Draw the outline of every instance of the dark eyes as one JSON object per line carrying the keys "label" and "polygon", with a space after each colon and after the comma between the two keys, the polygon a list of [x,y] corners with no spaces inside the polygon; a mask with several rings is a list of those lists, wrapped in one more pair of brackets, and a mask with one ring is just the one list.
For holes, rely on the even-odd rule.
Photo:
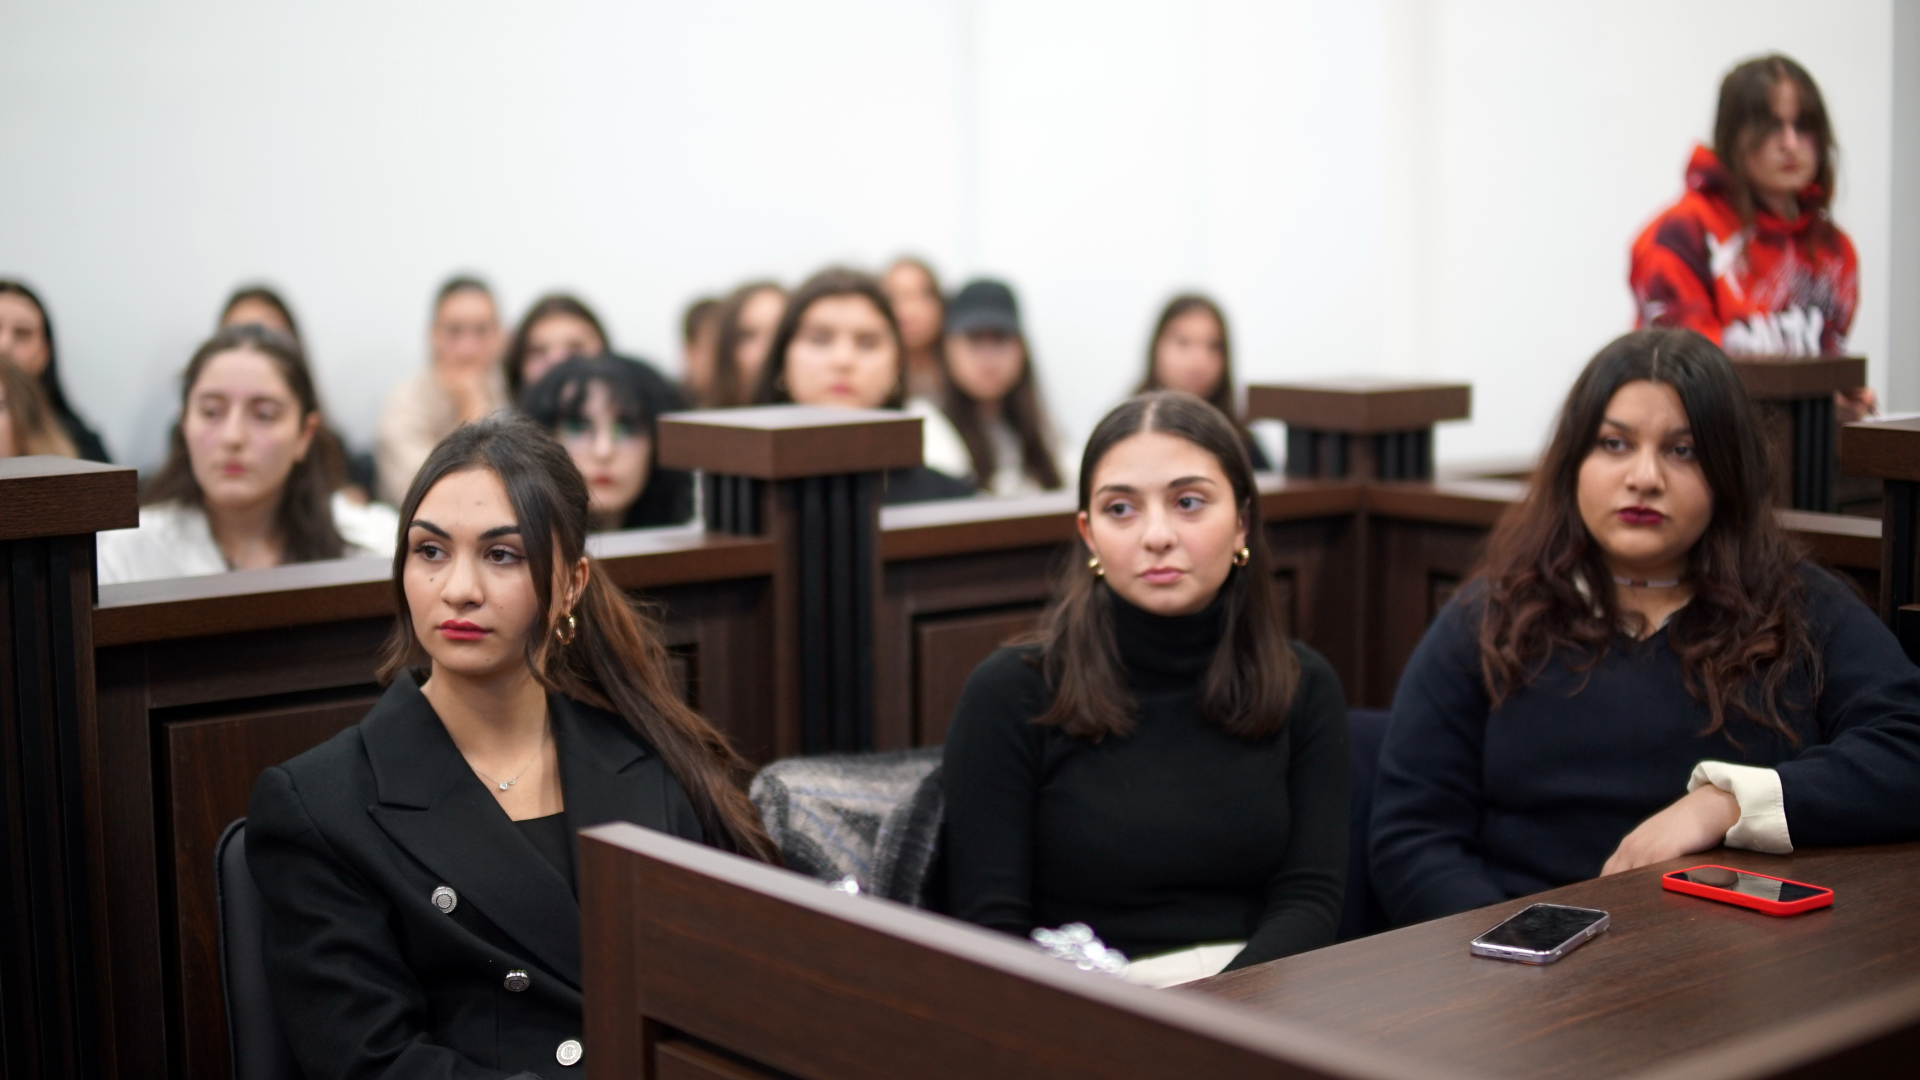
{"label": "dark eyes", "polygon": [[[1623,453],[1631,450],[1630,445],[1623,439],[1616,436],[1603,436],[1596,442],[1599,448],[1610,453]],[[1670,447],[1667,452],[1679,460],[1691,462],[1697,460],[1697,449],[1690,443],[1680,442]]]}
{"label": "dark eyes", "polygon": [[[490,563],[501,566],[515,565],[525,557],[508,547],[489,548],[482,557]],[[414,554],[428,561],[439,561],[447,556],[446,548],[437,541],[429,540],[415,545],[412,550]]]}

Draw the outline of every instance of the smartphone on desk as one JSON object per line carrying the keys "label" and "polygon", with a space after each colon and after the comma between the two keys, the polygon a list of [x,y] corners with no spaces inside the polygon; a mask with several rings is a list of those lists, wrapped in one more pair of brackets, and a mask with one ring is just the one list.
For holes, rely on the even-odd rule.
{"label": "smartphone on desk", "polygon": [[1720,901],[1778,916],[1792,915],[1831,905],[1834,893],[1828,888],[1715,865],[1702,865],[1662,874],[1662,887],[1666,890]]}
{"label": "smartphone on desk", "polygon": [[1536,902],[1472,940],[1470,950],[1473,955],[1532,964],[1552,964],[1609,927],[1610,917],[1606,911]]}

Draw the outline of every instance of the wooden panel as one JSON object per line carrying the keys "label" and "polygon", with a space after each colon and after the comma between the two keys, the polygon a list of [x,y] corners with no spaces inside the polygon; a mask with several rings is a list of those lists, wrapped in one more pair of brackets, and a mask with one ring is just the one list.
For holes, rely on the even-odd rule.
{"label": "wooden panel", "polygon": [[653,1080],[784,1080],[782,1074],[709,1049],[685,1039],[669,1039],[656,1044]]}
{"label": "wooden panel", "polygon": [[[1722,849],[1575,885],[1192,983],[1189,989],[1311,1025],[1336,1038],[1488,1078],[1909,1076],[1920,1041],[1920,921],[1912,917],[1913,887],[1920,878],[1920,844],[1805,851],[1785,857]],[[1536,967],[1469,956],[1468,940],[1533,901],[1606,909],[1612,929],[1552,966]],[[1822,885],[1837,893],[1832,908],[1783,919],[1664,891],[1659,873],[1709,861]]]}
{"label": "wooden panel", "polygon": [[162,724],[161,738],[166,764],[163,800],[166,807],[176,962],[180,1075],[211,1078],[229,1075],[230,1061],[220,964],[217,905],[213,877],[213,851],[219,835],[232,820],[244,816],[256,778],[264,769],[288,760],[358,722],[378,699],[378,694],[364,694],[337,701],[244,713],[212,719]]}
{"label": "wooden panel", "polygon": [[86,534],[138,526],[137,473],[132,469],[61,457],[35,456],[0,458],[0,541]]}
{"label": "wooden panel", "polygon": [[1848,475],[1914,482],[1920,482],[1920,417],[1897,420],[1851,424],[1841,428],[1840,443],[1841,469]]}
{"label": "wooden panel", "polygon": [[1363,660],[1364,614],[1357,595],[1363,572],[1362,548],[1366,530],[1362,520],[1353,516],[1338,516],[1267,524],[1265,529],[1281,590],[1289,634],[1324,655],[1338,676],[1350,705],[1357,705],[1364,682]]}
{"label": "wooden panel", "polygon": [[868,410],[786,405],[749,408],[668,414],[659,422],[659,463],[662,468],[706,471],[714,474],[775,480],[878,471],[922,464],[921,419],[893,410]]}
{"label": "wooden panel", "polygon": [[1757,401],[1777,401],[1829,396],[1835,392],[1855,389],[1866,385],[1866,360],[1858,357],[1767,357],[1741,355],[1729,357],[1737,374],[1750,397]]}
{"label": "wooden panel", "polygon": [[1882,523],[1873,519],[1843,515],[1815,513],[1791,510],[1778,510],[1775,518],[1789,538],[1801,544],[1814,561],[1829,567],[1879,572],[1880,564],[1880,542]]}
{"label": "wooden panel", "polygon": [[979,1080],[1084,1080],[1206,1077],[1210,1080],[1426,1077],[1444,1080],[1463,1074],[1349,1043],[1338,1044],[1307,1025],[1253,1015],[1198,995],[1150,990],[1077,970],[1013,938],[892,903],[833,892],[822,883],[629,825],[608,825],[581,834],[585,1033],[595,1077],[633,1076],[645,1057],[649,1024],[665,1026],[793,1076],[842,1080]]}
{"label": "wooden panel", "polygon": [[1270,419],[1313,430],[1360,434],[1372,434],[1425,429],[1440,421],[1468,418],[1471,408],[1471,387],[1466,384],[1449,384],[1365,378],[1351,378],[1275,385],[1252,385],[1248,387],[1248,419]]}
{"label": "wooden panel", "polygon": [[1368,708],[1389,707],[1402,670],[1444,601],[1473,572],[1483,552],[1487,530],[1468,525],[1452,525],[1385,517],[1370,518],[1366,587],[1367,652],[1364,667],[1366,683],[1358,695],[1350,691],[1349,698]]}
{"label": "wooden panel", "polygon": [[916,746],[941,745],[964,684],[974,669],[994,651],[1010,639],[1035,628],[1041,608],[1026,608],[967,616],[916,620],[915,626]]}

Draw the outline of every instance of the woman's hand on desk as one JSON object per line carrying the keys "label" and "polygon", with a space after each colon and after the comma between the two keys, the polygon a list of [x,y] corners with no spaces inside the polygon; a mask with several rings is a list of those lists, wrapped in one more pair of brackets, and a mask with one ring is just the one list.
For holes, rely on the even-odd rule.
{"label": "woman's hand on desk", "polygon": [[1740,820],[1740,805],[1733,795],[1711,785],[1703,785],[1647,819],[1626,836],[1600,871],[1604,876],[1711,849],[1722,844],[1728,830]]}

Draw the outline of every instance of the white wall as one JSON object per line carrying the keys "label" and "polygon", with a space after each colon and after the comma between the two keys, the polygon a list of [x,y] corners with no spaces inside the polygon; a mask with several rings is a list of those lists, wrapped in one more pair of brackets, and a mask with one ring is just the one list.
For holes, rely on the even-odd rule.
{"label": "white wall", "polygon": [[1145,335],[1161,299],[1182,286],[1214,290],[1232,315],[1243,378],[1277,379],[1369,370],[1476,382],[1476,421],[1442,430],[1443,459],[1530,452],[1577,366],[1630,321],[1625,251],[1637,229],[1678,192],[1689,143],[1707,134],[1717,80],[1740,57],[1784,48],[1819,77],[1845,150],[1836,214],[1860,246],[1863,298],[1852,341],[1886,386],[1893,1],[1688,3],[1287,2],[738,2],[721,5],[333,4],[321,10],[197,1],[172,4],[10,5],[0,13],[0,276],[25,276],[51,304],[70,390],[124,460],[150,464],[160,454],[177,372],[233,284],[262,277],[286,289],[302,318],[337,425],[364,442],[387,386],[422,358],[427,298],[449,271],[475,269],[497,283],[513,313],[549,287],[575,288],[602,311],[620,348],[673,362],[680,305],[751,275],[797,278],[831,259],[874,265],[901,249],[930,255],[952,284],[977,271],[1006,275],[1020,290],[1052,404],[1073,439],[1139,378]]}

